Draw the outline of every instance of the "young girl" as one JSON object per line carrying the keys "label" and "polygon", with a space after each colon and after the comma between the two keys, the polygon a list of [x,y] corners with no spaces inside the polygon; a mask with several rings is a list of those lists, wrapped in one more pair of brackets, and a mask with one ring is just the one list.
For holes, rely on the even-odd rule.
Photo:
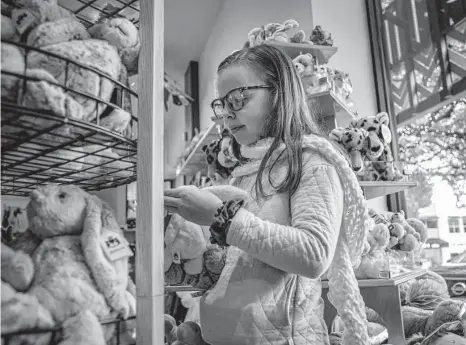
{"label": "young girl", "polygon": [[212,345],[271,344],[275,345],[328,344],[329,340],[323,317],[323,302],[321,298],[321,276],[326,272],[329,279],[329,298],[346,324],[345,345],[369,344],[364,307],[352,266],[357,265],[362,252],[366,234],[364,223],[367,216],[367,208],[355,175],[346,159],[319,131],[315,121],[307,106],[303,87],[291,59],[278,49],[267,45],[261,45],[235,52],[224,60],[218,68],[218,93],[220,97],[212,102],[213,114],[224,119],[224,123],[241,146],[241,165],[234,169],[230,184],[248,192],[252,199],[245,203],[241,199],[223,202],[210,192],[190,186],[185,186],[165,192],[165,207],[171,212],[176,212],[189,221],[202,225],[211,225],[210,229],[217,242],[228,247],[228,253],[224,269],[215,287],[203,296],[200,307],[202,334],[205,340]]}

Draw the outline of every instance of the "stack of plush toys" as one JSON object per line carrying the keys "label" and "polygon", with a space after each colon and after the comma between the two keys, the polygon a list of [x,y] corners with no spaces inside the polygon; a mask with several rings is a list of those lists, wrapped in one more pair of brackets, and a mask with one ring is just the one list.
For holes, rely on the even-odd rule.
{"label": "stack of plush toys", "polygon": [[374,116],[363,117],[352,120],[348,128],[337,127],[330,132],[330,138],[342,146],[349,154],[353,170],[357,173],[358,178],[363,181],[398,181],[403,178],[403,174],[395,164],[390,146],[392,135],[389,126],[389,117],[387,113],[381,112]]}
{"label": "stack of plush toys", "polygon": [[49,185],[32,191],[27,210],[29,228],[10,243],[2,242],[1,255],[1,314],[2,342],[8,340],[10,344],[36,345],[61,344],[83,344],[96,345],[115,344],[118,338],[121,344],[134,344],[135,320],[122,322],[120,328],[113,323],[102,322],[134,316],[136,312],[135,286],[128,274],[128,259],[132,254],[116,220],[112,209],[102,200],[72,185],[63,186]]}
{"label": "stack of plush toys", "polygon": [[368,230],[367,240],[359,268],[355,272],[357,277],[362,279],[369,278],[388,278],[390,272],[389,257],[390,251],[412,252],[421,250],[423,245],[427,239],[427,229],[424,223],[418,219],[414,218],[405,219],[403,211],[395,213],[389,212],[377,213],[374,209],[369,209],[369,217],[366,222],[366,226]]}
{"label": "stack of plush toys", "polygon": [[[466,304],[463,300],[451,299],[448,293],[448,288],[444,278],[433,272],[428,271],[427,274],[403,284],[401,288],[402,318],[407,345],[444,345],[449,344],[466,345]],[[368,321],[385,325],[385,321],[374,311],[368,308],[366,313]]]}
{"label": "stack of plush toys", "polygon": [[313,45],[333,46],[333,41],[330,33],[322,29],[321,26],[316,26],[309,37],[309,39],[306,38],[306,33],[300,29],[299,23],[296,20],[290,19],[282,23],[270,23],[260,27],[255,28],[249,31],[248,36],[248,41],[245,43],[244,48],[257,46],[258,45],[269,42],[293,43]]}
{"label": "stack of plush toys", "polygon": [[[131,136],[131,95],[127,92],[122,92],[123,108],[107,105],[118,97],[117,87],[113,79],[128,87],[128,76],[136,73],[140,44],[138,30],[130,20],[118,17],[101,20],[86,28],[73,13],[57,4],[57,0],[23,0],[19,1],[2,1],[1,37],[2,41],[1,57],[2,71],[1,82],[2,102],[12,103],[35,110],[45,110],[59,117],[96,123],[103,127],[126,136]],[[56,122],[43,117],[36,117],[5,108],[2,112],[2,132],[16,136],[28,131],[28,126],[33,129],[30,134],[34,134],[37,130],[50,128],[49,132],[36,138],[36,142],[47,143],[61,143],[83,133],[83,129],[66,125],[55,128]],[[121,153],[101,146],[100,161],[87,162],[85,157],[77,161],[77,165],[70,165],[69,169],[82,170],[82,164],[102,164],[109,160],[118,159]],[[95,148],[81,147],[79,153],[60,149],[54,153],[59,158],[74,160]],[[13,124],[18,121],[24,124],[21,127]],[[133,172],[122,171],[123,177]],[[2,143],[9,139],[2,136]],[[125,166],[118,166],[114,168],[128,168]]]}

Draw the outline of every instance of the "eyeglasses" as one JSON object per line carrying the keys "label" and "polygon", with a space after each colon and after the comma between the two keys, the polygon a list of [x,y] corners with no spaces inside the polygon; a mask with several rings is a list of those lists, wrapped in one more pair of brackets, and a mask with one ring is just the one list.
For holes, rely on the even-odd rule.
{"label": "eyeglasses", "polygon": [[244,106],[244,97],[243,92],[247,90],[266,89],[270,89],[272,86],[264,85],[254,86],[242,87],[234,89],[228,92],[224,97],[216,99],[211,103],[211,107],[213,111],[216,118],[221,119],[225,113],[225,105],[227,105],[229,109],[233,111],[237,111],[241,110]]}

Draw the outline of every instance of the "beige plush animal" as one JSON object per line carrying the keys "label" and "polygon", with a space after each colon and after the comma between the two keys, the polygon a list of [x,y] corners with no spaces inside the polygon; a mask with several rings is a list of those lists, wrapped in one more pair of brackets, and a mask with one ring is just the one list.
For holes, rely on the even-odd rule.
{"label": "beige plush animal", "polygon": [[[127,290],[131,288],[128,273],[128,257],[133,254],[123,236],[111,209],[105,202],[75,186],[69,185],[60,186],[51,185],[40,187],[33,191],[27,209],[29,229],[11,244],[5,253],[2,246],[2,279],[8,278],[8,273],[14,269],[11,258],[22,252],[23,262],[28,262],[24,258],[25,254],[29,254],[35,267],[34,277],[24,268],[25,275],[14,284],[17,289],[24,290],[28,299],[38,302],[44,308],[29,309],[24,312],[37,314],[27,316],[36,320],[36,325],[47,324],[47,315],[51,316],[55,326],[61,327],[63,331],[59,344],[103,345],[113,337],[114,325],[102,327],[99,320],[120,317],[126,318],[135,314],[136,303],[133,295]],[[2,304],[2,332],[4,319],[13,318],[18,309],[13,308],[4,310]],[[29,329],[32,325],[22,323],[26,316],[24,313],[12,326],[19,330]],[[42,344],[34,340],[33,344]]]}

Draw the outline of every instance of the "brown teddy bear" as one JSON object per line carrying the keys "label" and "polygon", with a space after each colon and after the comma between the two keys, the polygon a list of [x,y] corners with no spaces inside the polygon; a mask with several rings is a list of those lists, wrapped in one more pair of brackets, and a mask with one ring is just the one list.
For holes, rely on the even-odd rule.
{"label": "brown teddy bear", "polygon": [[[50,323],[47,316],[51,316],[54,325],[62,328],[62,337],[58,340],[58,344],[104,344],[113,338],[114,325],[102,326],[99,320],[120,317],[125,318],[134,315],[136,306],[135,297],[128,290],[131,286],[128,273],[128,258],[132,254],[111,209],[105,202],[75,186],[69,185],[46,185],[32,191],[27,209],[29,229],[11,243],[10,248],[4,252],[2,247],[2,279],[6,279],[18,289],[24,291],[25,298],[36,300],[43,308],[36,307],[29,312],[28,318],[35,317],[37,326]],[[25,268],[29,260],[34,264],[34,276],[28,269],[16,270],[23,273],[21,279],[11,279],[11,273],[15,268],[10,264],[15,255],[18,259],[22,255]],[[22,323],[27,314],[23,314],[12,326],[20,330],[27,330],[31,327]],[[18,309],[2,310],[2,327],[4,319],[13,318]]]}

